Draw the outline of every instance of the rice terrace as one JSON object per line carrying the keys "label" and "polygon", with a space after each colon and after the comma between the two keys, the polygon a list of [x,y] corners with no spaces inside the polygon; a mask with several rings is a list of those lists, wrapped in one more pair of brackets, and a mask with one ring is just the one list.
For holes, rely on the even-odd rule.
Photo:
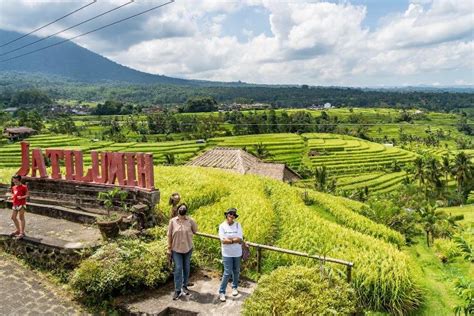
{"label": "rice terrace", "polygon": [[126,1],[82,1],[72,2],[36,1],[5,1],[0,7],[0,315],[328,315],[474,315],[474,96],[472,35],[474,7],[467,1],[365,1]]}

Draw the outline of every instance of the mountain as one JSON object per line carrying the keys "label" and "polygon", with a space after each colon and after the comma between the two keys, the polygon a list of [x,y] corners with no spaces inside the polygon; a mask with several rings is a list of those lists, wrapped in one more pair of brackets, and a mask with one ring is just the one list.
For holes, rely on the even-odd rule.
{"label": "mountain", "polygon": [[[80,46],[72,42],[68,42],[32,54],[8,61],[3,60],[53,44],[63,39],[55,37],[30,46],[20,50],[0,57],[0,72],[19,72],[38,73],[65,77],[73,80],[92,83],[99,82],[119,82],[135,84],[167,84],[190,85],[230,85],[234,84],[238,85],[241,83],[222,83],[193,80],[189,80],[151,74],[135,70],[112,61],[102,56]],[[1,48],[0,53],[1,54],[39,39],[38,37],[33,36],[29,36],[25,38]],[[0,30],[0,45],[8,42],[22,35],[16,32]]]}

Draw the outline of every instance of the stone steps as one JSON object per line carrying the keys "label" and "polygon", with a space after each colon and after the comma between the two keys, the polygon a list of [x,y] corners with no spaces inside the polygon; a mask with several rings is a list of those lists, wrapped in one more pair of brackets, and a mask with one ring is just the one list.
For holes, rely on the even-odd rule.
{"label": "stone steps", "polygon": [[[51,218],[62,219],[70,221],[75,223],[88,224],[92,224],[96,222],[97,217],[101,216],[103,214],[98,214],[78,209],[74,209],[57,205],[53,205],[40,203],[28,202],[27,205],[27,212],[50,217]],[[0,199],[0,205],[3,203],[6,207],[11,209],[11,202]],[[36,199],[32,199],[36,201]]]}

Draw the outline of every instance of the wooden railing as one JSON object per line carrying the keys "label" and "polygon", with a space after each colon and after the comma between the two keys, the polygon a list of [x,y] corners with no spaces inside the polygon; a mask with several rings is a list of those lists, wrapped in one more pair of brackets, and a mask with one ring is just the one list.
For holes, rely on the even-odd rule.
{"label": "wooden railing", "polygon": [[[303,252],[296,251],[265,245],[259,244],[247,241],[246,244],[252,247],[256,248],[257,254],[257,272],[261,273],[262,250],[267,250],[297,256],[304,257],[321,261],[325,262],[329,262],[346,266],[346,276],[347,282],[351,283],[352,277],[352,268],[354,267],[354,263],[347,261],[339,259],[334,258],[315,255],[311,255]],[[198,232],[196,235],[207,238],[213,239],[220,240],[219,236]]]}

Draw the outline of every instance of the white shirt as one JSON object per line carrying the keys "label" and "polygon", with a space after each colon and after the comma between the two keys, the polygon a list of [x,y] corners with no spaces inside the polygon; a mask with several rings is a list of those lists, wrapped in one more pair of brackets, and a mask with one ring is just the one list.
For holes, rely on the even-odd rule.
{"label": "white shirt", "polygon": [[[226,220],[219,225],[219,237],[222,241],[227,238],[233,238],[238,237],[242,239],[243,237],[243,232],[240,223],[235,222],[231,225],[228,224]],[[240,243],[226,244],[221,243],[222,255],[224,257],[242,257],[242,247]]]}

